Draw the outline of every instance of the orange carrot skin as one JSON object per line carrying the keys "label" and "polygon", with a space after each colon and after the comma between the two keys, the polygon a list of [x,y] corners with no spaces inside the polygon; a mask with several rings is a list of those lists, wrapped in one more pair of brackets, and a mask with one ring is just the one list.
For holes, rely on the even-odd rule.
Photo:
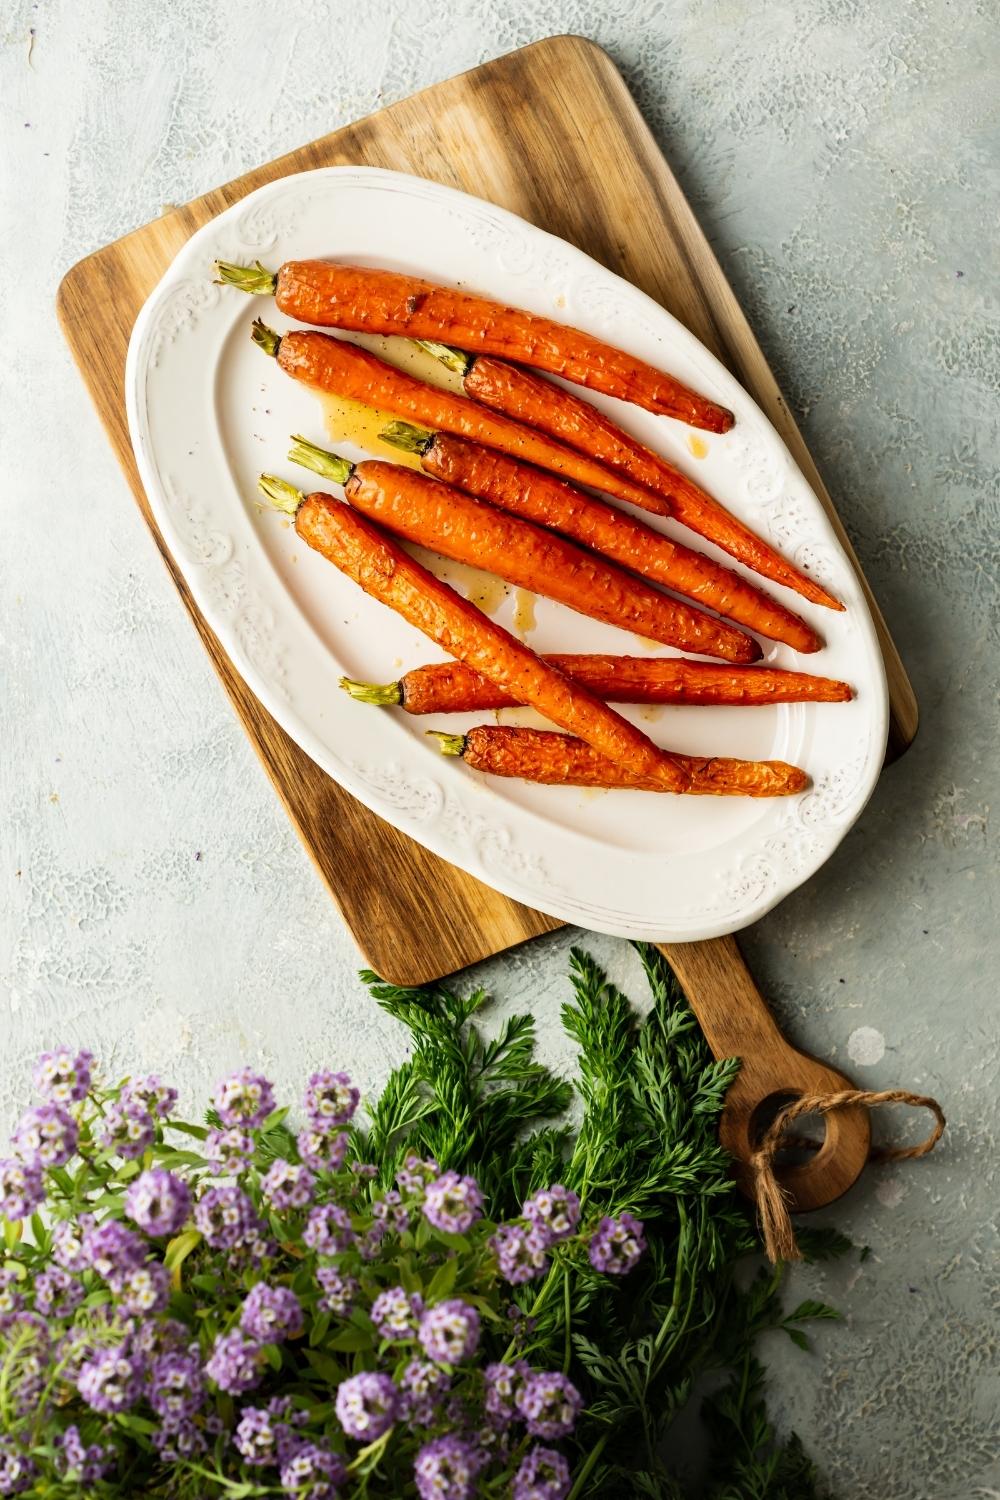
{"label": "orange carrot skin", "polygon": [[584,494],[552,475],[466,440],[439,433],[421,458],[424,469],[436,477],[539,524],[549,526],[636,573],[672,589],[769,638],[781,641],[804,654],[822,649],[822,639],[801,619],[733,571],[674,541],[597,498]]}
{"label": "orange carrot skin", "polygon": [[618,713],[539,658],[530,649],[427,570],[363,516],[324,493],[307,496],[296,513],[295,528],[301,539],[355,581],[365,592],[390,607],[450,653],[569,732],[578,735],[614,763],[669,789],[683,789],[689,773]]}
{"label": "orange carrot skin", "polygon": [[[790,588],[813,603],[842,611],[843,604],[774,550],[727,509],[657,453],[638,442],[588,402],[536,376],[495,359],[477,358],[463,382],[467,393],[499,413],[513,415],[596,460],[616,474],[664,499],[676,519],[716,544],[757,573]],[[608,493],[618,493],[605,483]]]}
{"label": "orange carrot skin", "polygon": [[284,371],[308,386],[380,408],[419,425],[465,437],[594,488],[604,489],[618,498],[663,516],[670,515],[669,502],[609,471],[585,455],[552,440],[537,429],[488,410],[477,401],[436,388],[396,368],[349,341],[313,331],[293,331],[282,336],[277,357]]}
{"label": "orange carrot skin", "polygon": [[756,659],[761,650],[753,639],[678,600],[674,600],[621,570],[551,532],[414,471],[375,459],[358,463],[344,489],[352,505],[394,534],[457,561],[471,564],[606,623],[684,649],[744,662]]}
{"label": "orange carrot skin", "polygon": [[[547,654],[543,659],[605,701],[654,705],[757,706],[799,702],[846,702],[853,696],[849,684],[837,680],[766,667],[722,666],[673,658],[646,658],[597,654]],[[410,670],[400,680],[402,708],[411,714],[453,713],[516,707],[516,700],[500,692],[494,684],[458,662],[440,662]]]}
{"label": "orange carrot skin", "polygon": [[713,432],[725,432],[734,424],[732,413],[642,361],[576,329],[550,319],[400,273],[309,259],[284,264],[277,275],[276,302],[281,311],[301,322],[359,332],[400,335],[455,345],[465,350],[495,354],[560,375],[569,380]]}
{"label": "orange carrot skin", "polygon": [[[547,731],[501,726],[478,726],[467,733],[462,758],[467,765],[486,774],[516,778],[544,784],[647,791],[664,791],[663,784],[626,772],[579,739]],[[808,786],[808,777],[801,769],[780,761],[755,762],[722,757],[707,758],[678,756],[691,777],[684,792],[695,795],[774,797],[798,794]]]}

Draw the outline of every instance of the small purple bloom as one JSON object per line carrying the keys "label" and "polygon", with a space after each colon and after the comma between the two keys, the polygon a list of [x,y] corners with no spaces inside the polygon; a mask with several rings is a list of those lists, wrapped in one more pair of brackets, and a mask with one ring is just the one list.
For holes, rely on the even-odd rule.
{"label": "small purple bloom", "polygon": [[235,1446],[247,1464],[255,1467],[276,1464],[278,1460],[278,1424],[266,1408],[245,1407],[234,1435]]}
{"label": "small purple bloom", "polygon": [[272,1208],[279,1211],[305,1207],[312,1199],[315,1183],[313,1175],[306,1166],[279,1159],[274,1161],[262,1181],[261,1186],[263,1195]]}
{"label": "small purple bloom", "polygon": [[23,1492],[31,1485],[37,1474],[37,1468],[31,1457],[16,1446],[12,1440],[0,1435],[0,1496],[12,1496]]}
{"label": "small purple bloom", "polygon": [[262,1233],[262,1227],[252,1201],[240,1188],[231,1185],[208,1189],[198,1201],[194,1213],[195,1225],[210,1246],[216,1249],[232,1249],[250,1244]]}
{"label": "small purple bloom", "polygon": [[190,1420],[198,1413],[204,1400],[205,1388],[201,1364],[196,1352],[189,1350],[182,1352],[168,1352],[154,1359],[150,1368],[149,1401],[154,1412],[168,1425],[176,1426]]}
{"label": "small purple bloom", "polygon": [[276,1107],[272,1084],[263,1076],[255,1073],[249,1068],[245,1068],[221,1081],[216,1087],[214,1095],[215,1108],[225,1126],[240,1126],[250,1129],[259,1126]]}
{"label": "small purple bloom", "polygon": [[86,1097],[91,1084],[91,1072],[94,1059],[90,1051],[82,1050],[74,1054],[71,1049],[62,1047],[41,1055],[35,1067],[33,1078],[36,1089],[52,1102],[63,1105],[80,1101]]}
{"label": "small purple bloom", "polygon": [[0,1160],[0,1215],[13,1222],[26,1218],[43,1202],[45,1197],[42,1172],[40,1168],[22,1160],[14,1159]]}
{"label": "small purple bloom", "polygon": [[389,1375],[372,1372],[362,1372],[341,1382],[337,1389],[335,1407],[337,1416],[347,1436],[370,1443],[383,1435],[396,1420],[400,1410],[400,1395]]}
{"label": "small purple bloom", "polygon": [[141,1393],[141,1364],[120,1350],[112,1348],[101,1351],[83,1365],[78,1374],[76,1383],[80,1396],[93,1410],[106,1414],[114,1414],[128,1409],[138,1400]]}
{"label": "small purple bloom", "polygon": [[115,1220],[110,1220],[99,1226],[91,1225],[85,1231],[82,1243],[82,1253],[87,1265],[95,1270],[104,1279],[113,1283],[120,1283],[128,1273],[142,1265],[148,1253],[148,1246],[136,1233]]}
{"label": "small purple bloom", "polygon": [[127,1159],[135,1159],[141,1156],[152,1143],[155,1136],[155,1122],[152,1115],[142,1106],[121,1099],[111,1104],[96,1130],[96,1138],[101,1146]]}
{"label": "small purple bloom", "polygon": [[504,1280],[513,1285],[522,1284],[543,1274],[550,1266],[546,1256],[547,1240],[543,1232],[533,1226],[528,1228],[515,1224],[506,1223],[499,1226],[490,1243],[497,1257],[499,1271]]}
{"label": "small purple bloom", "polygon": [[313,1443],[304,1442],[285,1458],[279,1471],[282,1490],[303,1500],[332,1500],[338,1489],[347,1479],[346,1466],[338,1455]]}
{"label": "small purple bloom", "polygon": [[177,1102],[178,1094],[176,1089],[164,1084],[158,1075],[151,1074],[129,1081],[122,1089],[121,1100],[144,1111],[155,1117],[164,1118],[168,1117]]}
{"label": "small purple bloom", "polygon": [[143,1319],[137,1321],[130,1339],[132,1351],[149,1362],[165,1354],[181,1353],[189,1350],[192,1334],[190,1329],[176,1319],[170,1318],[161,1318],[154,1320]]}
{"label": "small purple bloom", "polygon": [[144,1318],[163,1311],[170,1299],[170,1276],[163,1263],[152,1261],[125,1274],[115,1288],[120,1296],[122,1309],[131,1316]]}
{"label": "small purple bloom", "polygon": [[419,1450],[414,1466],[417,1491],[422,1500],[469,1500],[474,1492],[475,1477],[482,1464],[483,1455],[470,1443],[452,1434],[434,1439]]}
{"label": "small purple bloom", "polygon": [[341,1170],[345,1159],[349,1140],[347,1133],[343,1131],[327,1132],[308,1125],[300,1131],[297,1137],[297,1147],[302,1161],[316,1172],[326,1172],[335,1173]]}
{"label": "small purple bloom", "polygon": [[546,1238],[549,1244],[566,1239],[573,1234],[580,1220],[580,1200],[576,1193],[557,1183],[536,1193],[525,1202],[523,1209],[524,1215]]}
{"label": "small purple bloom", "polygon": [[511,1364],[503,1363],[494,1363],[487,1365],[484,1371],[486,1390],[485,1408],[490,1419],[496,1426],[506,1426],[513,1418],[517,1396],[531,1370],[526,1361],[518,1360]]}
{"label": "small purple bloom", "polygon": [[190,1191],[185,1181],[178,1176],[164,1169],[154,1168],[142,1172],[129,1186],[125,1201],[126,1212],[145,1234],[155,1237],[173,1235],[179,1232],[188,1218],[191,1201]]}
{"label": "small purple bloom", "polygon": [[436,1421],[440,1400],[450,1387],[449,1376],[441,1368],[426,1360],[412,1359],[405,1368],[400,1381],[403,1394],[403,1417],[419,1426],[430,1426]]}
{"label": "small purple bloom", "polygon": [[622,1275],[630,1272],[644,1253],[646,1246],[643,1223],[628,1212],[624,1212],[616,1218],[603,1218],[589,1245],[589,1260],[596,1270],[609,1274]]}
{"label": "small purple bloom", "polygon": [[55,1440],[60,1452],[57,1462],[61,1477],[65,1480],[71,1480],[85,1487],[92,1487],[108,1474],[114,1458],[114,1448],[98,1443],[86,1445],[83,1441],[78,1428],[75,1424],[66,1428],[61,1437]]}
{"label": "small purple bloom", "polygon": [[571,1475],[567,1460],[555,1450],[536,1445],[528,1453],[522,1462],[515,1477],[513,1489],[513,1500],[564,1500],[570,1489]]}
{"label": "small purple bloom", "polygon": [[344,1274],[331,1267],[320,1267],[316,1273],[317,1280],[323,1290],[320,1306],[337,1316],[347,1317],[352,1309],[354,1299],[359,1289],[358,1282],[354,1277]]}
{"label": "small purple bloom", "polygon": [[64,1317],[72,1313],[85,1296],[84,1288],[76,1278],[60,1267],[51,1267],[37,1275],[34,1284],[36,1310],[47,1317]]}
{"label": "small purple bloom", "polygon": [[218,1172],[238,1174],[246,1170],[254,1155],[254,1143],[252,1137],[248,1131],[239,1126],[230,1126],[221,1130],[217,1129],[210,1131],[205,1144],[205,1155]]}
{"label": "small purple bloom", "polygon": [[358,1089],[352,1085],[347,1073],[322,1070],[311,1075],[305,1091],[304,1106],[310,1122],[316,1130],[328,1132],[349,1122],[356,1111],[360,1096]]}
{"label": "small purple bloom", "polygon": [[218,1336],[213,1347],[212,1353],[205,1365],[205,1373],[221,1390],[233,1395],[240,1395],[254,1388],[262,1377],[259,1345],[247,1339],[238,1328]]}
{"label": "small purple bloom", "polygon": [[71,1271],[83,1271],[90,1265],[83,1248],[84,1234],[93,1225],[90,1216],[84,1215],[77,1221],[66,1219],[57,1221],[53,1229],[53,1257],[60,1266]]}
{"label": "small purple bloom", "polygon": [[303,1325],[302,1308],[296,1295],[286,1286],[273,1286],[260,1282],[253,1287],[244,1301],[239,1324],[249,1337],[258,1343],[277,1343],[301,1333]]}
{"label": "small purple bloom", "polygon": [[551,1440],[566,1436],[572,1431],[577,1416],[583,1405],[582,1397],[569,1379],[560,1372],[530,1372],[515,1397],[516,1410],[525,1422],[530,1435]]}
{"label": "small purple bloom", "polygon": [[376,1298],[371,1308],[371,1316],[377,1330],[382,1338],[392,1341],[412,1339],[416,1335],[417,1321],[413,1301],[402,1285],[382,1291]]}
{"label": "small purple bloom", "polygon": [[[193,1421],[186,1420],[176,1423],[164,1421],[158,1430],[152,1434],[152,1441],[161,1459],[169,1463],[183,1462],[199,1456],[207,1450],[206,1439],[202,1431]],[[210,1424],[206,1421],[206,1430]]]}
{"label": "small purple bloom", "polygon": [[372,1213],[376,1221],[398,1234],[406,1233],[410,1223],[410,1212],[403,1206],[401,1194],[396,1190],[389,1190],[372,1202]]}
{"label": "small purple bloom", "polygon": [[475,1308],[460,1299],[454,1298],[437,1304],[425,1312],[420,1321],[418,1338],[428,1358],[440,1364],[456,1365],[473,1354],[478,1346],[480,1331],[479,1315]]}
{"label": "small purple bloom", "polygon": [[311,1209],[303,1234],[303,1241],[311,1249],[320,1254],[332,1255],[346,1251],[354,1245],[356,1240],[349,1213],[337,1204],[324,1204]]}
{"label": "small purple bloom", "polygon": [[396,1182],[402,1192],[412,1195],[422,1193],[427,1183],[440,1175],[440,1168],[437,1162],[431,1158],[423,1160],[411,1151],[405,1159],[404,1166],[396,1173]]}
{"label": "small purple bloom", "polygon": [[59,1104],[47,1103],[29,1110],[22,1118],[14,1134],[12,1143],[17,1156],[30,1165],[44,1170],[65,1165],[72,1157],[76,1149],[79,1131],[77,1123],[71,1114]]}
{"label": "small purple bloom", "polygon": [[427,1186],[423,1206],[423,1212],[430,1223],[441,1231],[461,1234],[466,1232],[482,1215],[482,1196],[476,1181],[470,1176],[461,1177],[453,1170],[445,1173]]}
{"label": "small purple bloom", "polygon": [[372,1163],[366,1163],[356,1160],[351,1163],[350,1170],[355,1176],[363,1180],[373,1180],[378,1174],[378,1168],[376,1164]]}

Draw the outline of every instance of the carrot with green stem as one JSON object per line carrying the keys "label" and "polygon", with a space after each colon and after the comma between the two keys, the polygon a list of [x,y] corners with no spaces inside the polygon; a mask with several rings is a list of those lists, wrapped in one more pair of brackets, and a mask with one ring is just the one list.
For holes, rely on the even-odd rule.
{"label": "carrot with green stem", "polygon": [[[293,517],[298,536],[372,596],[395,611],[449,653],[522,702],[528,703],[558,726],[585,741],[616,764],[671,791],[685,791],[690,777],[674,755],[657,747],[648,737],[608,706],[546,662],[428,570],[363,515],[325,493],[307,495],[273,476],[261,475],[259,490],[276,508]],[[360,488],[366,481],[348,473],[346,487]]]}
{"label": "carrot with green stem", "polygon": [[[652,658],[598,654],[547,654],[543,659],[605,701],[652,705],[740,706],[748,707],[803,702],[834,703],[849,701],[853,695],[847,682],[761,666],[726,666],[675,658]],[[412,715],[490,710],[516,706],[516,700],[500,691],[495,684],[458,662],[446,661],[412,669],[394,682],[376,685],[342,677],[340,686],[359,702],[381,706],[397,706]]]}
{"label": "carrot with green stem", "polygon": [[707,430],[724,433],[733,425],[733,413],[694,392],[673,377],[591,335],[551,319],[403,273],[320,260],[287,261],[273,274],[260,264],[245,266],[216,262],[220,280],[249,293],[274,296],[279,310],[300,322],[350,331],[437,341],[512,359]]}
{"label": "carrot with green stem", "polygon": [[550,531],[413,470],[374,459],[356,465],[295,437],[289,459],[345,486],[351,504],[397,536],[426,547],[447,558],[475,566],[603,622],[688,651],[744,662],[754,660],[761,652],[755,640],[682,601],[671,598],[646,583]]}
{"label": "carrot with green stem", "polygon": [[[463,377],[463,391],[492,410],[532,426],[594,460],[618,477],[661,498],[675,519],[717,545],[753,571],[795,591],[812,603],[842,611],[843,605],[823,587],[792,564],[685,474],[627,433],[591,403],[547,380],[499,359],[480,357],[419,340],[425,349]],[[625,499],[607,480],[602,488]]]}
{"label": "carrot with green stem", "polygon": [[687,597],[770,639],[778,640],[805,654],[820,650],[823,642],[807,623],[740,575],[670,538],[594,496],[582,492],[553,475],[481,445],[440,432],[431,433],[399,420],[388,425],[379,436],[402,450],[418,453],[424,472],[523,517],[556,530],[638,574]]}
{"label": "carrot with green stem", "polygon": [[[659,791],[664,788],[613,763],[578,738],[552,732],[506,726],[477,726],[463,735],[429,731],[445,755],[460,757],[466,765],[484,774],[520,779],[543,784],[621,790]],[[807,775],[799,768],[781,761],[749,761],[723,757],[677,756],[690,776],[686,792],[691,795],[777,797],[799,794],[809,785]]]}

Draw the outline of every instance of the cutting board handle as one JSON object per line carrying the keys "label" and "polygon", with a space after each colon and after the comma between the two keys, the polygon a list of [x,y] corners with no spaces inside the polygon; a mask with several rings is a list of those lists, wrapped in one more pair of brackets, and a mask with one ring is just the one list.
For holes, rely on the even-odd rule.
{"label": "cutting board handle", "polygon": [[[845,1075],[792,1046],[783,1036],[750,973],[733,936],[692,943],[659,945],[676,975],[716,1058],[741,1057],[741,1068],[726,1097],[720,1123],[720,1139],[736,1161],[737,1177],[743,1190],[750,1191],[749,1159],[761,1134],[782,1104],[806,1094],[825,1094],[855,1087]],[[867,1108],[853,1105],[824,1115],[825,1135],[820,1149],[806,1163],[779,1167],[776,1173],[794,1212],[820,1208],[836,1200],[855,1183],[870,1155],[870,1120]]]}

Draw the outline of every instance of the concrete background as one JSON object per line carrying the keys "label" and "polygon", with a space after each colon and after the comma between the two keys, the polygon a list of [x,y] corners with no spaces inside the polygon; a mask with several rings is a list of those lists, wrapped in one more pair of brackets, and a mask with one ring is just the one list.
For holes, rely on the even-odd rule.
{"label": "concrete background", "polygon": [[[93,1046],[111,1071],[157,1066],[180,1083],[191,1106],[219,1071],[247,1059],[296,1089],[311,1061],[348,1065],[367,1090],[376,1088],[403,1041],[360,990],[354,951],[241,734],[158,561],[58,335],[52,301],[61,272],[88,251],[236,173],[440,78],[551,32],[584,31],[612,51],[673,164],[752,320],[836,498],[912,673],[924,716],[917,746],[885,776],[867,815],[821,874],[746,937],[750,962],[792,1036],[875,1087],[899,1084],[936,1093],[950,1115],[947,1142],[929,1162],[873,1171],[830,1217],[874,1252],[866,1262],[798,1278],[844,1306],[847,1324],[819,1332],[814,1357],[774,1349],[778,1402],[843,1500],[959,1500],[1000,1495],[997,1208],[996,866],[990,817],[997,733],[998,45],[994,6],[941,0],[735,0],[457,1],[451,6],[289,0],[288,5],[8,0],[0,19],[0,254],[4,336],[0,383],[0,1116],[4,1125],[26,1100],[26,1069],[41,1045],[62,1038]],[[483,968],[501,1010],[529,1005],[538,1016],[547,1056],[568,1067],[556,1020],[572,934],[561,934]],[[588,938],[590,948],[638,994],[635,960],[623,943]]]}

